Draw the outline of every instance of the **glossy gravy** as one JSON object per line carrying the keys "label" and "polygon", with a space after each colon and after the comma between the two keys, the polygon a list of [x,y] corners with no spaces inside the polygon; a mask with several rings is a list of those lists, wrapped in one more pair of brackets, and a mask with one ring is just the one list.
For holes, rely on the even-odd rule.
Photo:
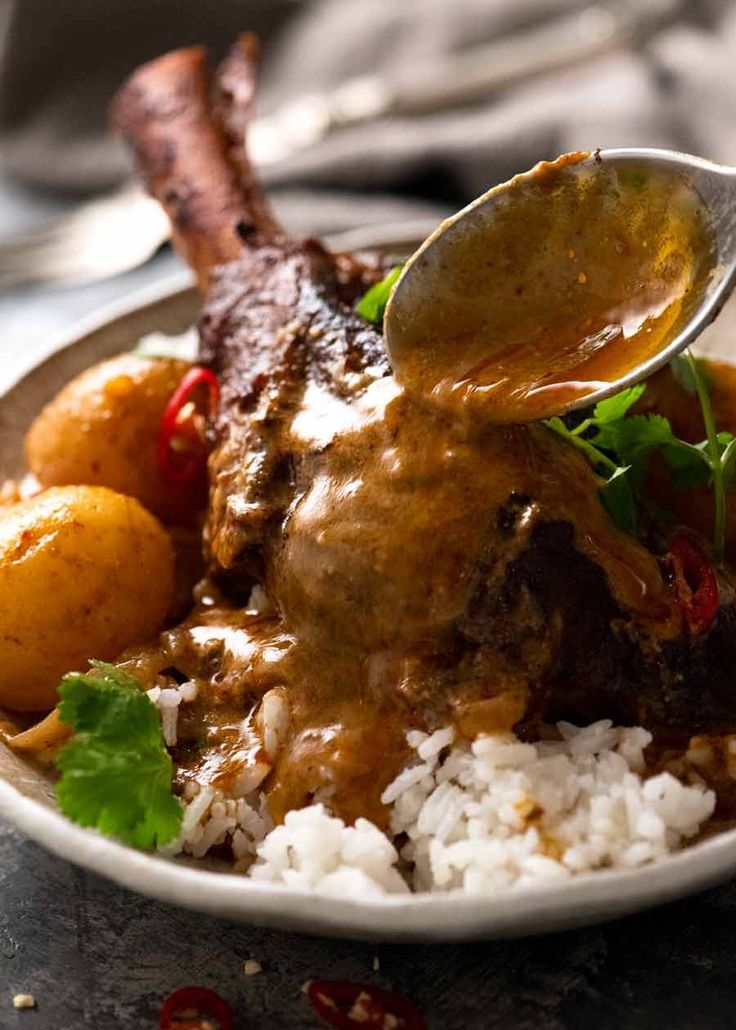
{"label": "glossy gravy", "polygon": [[[539,523],[561,521],[573,527],[575,548],[602,569],[627,631],[657,646],[681,633],[681,617],[655,557],[612,525],[598,498],[599,482],[586,460],[542,425],[520,424],[550,413],[653,352],[687,311],[694,292],[702,288],[708,264],[701,210],[652,181],[621,180],[611,200],[608,173],[576,170],[585,155],[574,155],[521,178],[494,214],[493,239],[437,271],[437,301],[413,311],[403,329],[398,378],[379,378],[348,403],[310,382],[283,433],[283,452],[309,456],[304,482],[264,551],[264,585],[274,614],[229,608],[208,582],[199,589],[200,603],[184,624],[164,635],[160,647],[128,657],[128,665],[148,686],[163,674],[196,680],[198,700],[182,709],[176,758],[179,775],[239,795],[265,788],[274,818],[321,797],[348,821],[362,815],[385,825],[380,795],[407,760],[406,731],[454,724],[462,736],[511,729],[525,717],[532,696],[556,662],[554,627],[543,626],[514,659],[500,642],[463,647],[458,630],[480,583],[490,596],[499,596],[509,565],[525,552]],[[277,752],[266,750],[259,712],[269,690],[285,700],[288,715]],[[231,465],[217,466],[221,485],[236,481],[244,456],[235,449]],[[518,512],[513,533],[502,521],[511,498]],[[472,333],[480,309],[487,315],[482,339]],[[516,190],[523,196],[524,232],[520,237]],[[522,242],[526,257],[523,278],[517,276]],[[430,403],[420,384],[432,383]]]}
{"label": "glossy gravy", "polygon": [[[308,392],[290,428],[306,448],[321,443],[320,463],[281,527],[280,546],[267,566],[265,586],[278,616],[229,608],[205,585],[201,603],[184,624],[164,635],[161,646],[129,658],[129,668],[148,685],[168,669],[199,684],[198,700],[182,709],[176,762],[182,777],[240,793],[263,781],[275,818],[320,796],[349,821],[362,814],[384,825],[386,814],[379,795],[407,760],[406,730],[455,724],[462,735],[511,729],[526,713],[530,690],[555,660],[553,645],[543,636],[528,646],[520,665],[492,647],[458,654],[456,627],[468,606],[481,564],[492,590],[501,586],[507,564],[527,547],[538,519],[564,519],[576,527],[576,546],[604,569],[614,596],[640,632],[666,639],[679,631],[679,619],[655,558],[614,527],[598,500],[598,481],[585,460],[543,426],[487,427],[475,433],[413,402],[389,377],[371,386],[359,401],[334,409],[330,424],[318,391]],[[288,702],[288,732],[276,757],[265,755],[256,719],[260,700],[271,689],[279,689]],[[525,499],[518,531],[510,537],[498,523],[499,513],[511,495]]]}
{"label": "glossy gravy", "polygon": [[407,390],[463,417],[506,422],[527,422],[563,412],[570,404],[614,382],[659,352],[665,340],[674,336],[705,293],[715,262],[709,216],[689,183],[632,167],[619,170],[582,152],[540,164],[474,202],[475,215],[444,225],[412,259],[388,309],[386,325],[388,348],[395,374]]}

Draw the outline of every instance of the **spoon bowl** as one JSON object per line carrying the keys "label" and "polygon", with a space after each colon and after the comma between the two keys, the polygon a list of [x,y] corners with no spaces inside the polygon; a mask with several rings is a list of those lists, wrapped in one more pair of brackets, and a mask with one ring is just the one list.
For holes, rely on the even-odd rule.
{"label": "spoon bowl", "polygon": [[717,314],[736,283],[736,171],[695,157],[662,150],[628,149],[567,154],[495,187],[441,225],[405,265],[385,312],[386,345],[396,378],[410,392],[457,415],[499,422],[527,422],[592,404],[648,376],[692,343]]}

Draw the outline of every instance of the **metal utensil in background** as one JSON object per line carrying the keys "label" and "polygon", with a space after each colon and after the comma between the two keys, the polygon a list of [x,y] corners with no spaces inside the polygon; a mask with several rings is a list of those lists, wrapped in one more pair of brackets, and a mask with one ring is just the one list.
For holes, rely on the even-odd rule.
{"label": "metal utensil in background", "polygon": [[39,226],[0,242],[0,291],[36,283],[78,285],[108,278],[129,270],[147,261],[169,237],[170,229],[167,217],[160,206],[148,196],[137,183],[130,182],[111,194],[83,204],[68,214],[59,216]]}
{"label": "metal utensil in background", "polygon": [[438,227],[439,219],[415,218],[400,221],[369,225],[327,234],[323,239],[325,246],[334,253],[374,250],[387,254],[407,257]]}
{"label": "metal utensil in background", "polygon": [[253,122],[248,132],[248,150],[256,164],[264,165],[283,161],[296,152],[314,144],[336,130],[384,118],[419,116],[477,102],[497,91],[524,80],[568,68],[596,58],[616,48],[646,37],[656,26],[671,18],[681,6],[680,0],[617,0],[596,5],[448,57],[407,64],[406,68],[389,75],[363,76],[350,79],[328,94],[308,94]]}
{"label": "metal utensil in background", "polygon": [[[281,162],[338,130],[383,118],[420,116],[480,100],[509,85],[584,62],[643,37],[677,11],[681,0],[623,0],[593,6],[454,56],[412,65],[390,76],[363,76],[351,79],[328,94],[307,95],[252,123],[248,136],[248,149],[255,164],[262,166]],[[158,204],[146,196],[138,186],[130,182],[108,196],[89,202],[30,231],[0,241],[0,292],[31,284],[78,285],[112,277],[144,263],[169,237],[169,225]],[[359,227],[342,249],[370,246],[371,229],[382,240],[391,228],[384,225]],[[417,234],[402,225],[397,244]]]}

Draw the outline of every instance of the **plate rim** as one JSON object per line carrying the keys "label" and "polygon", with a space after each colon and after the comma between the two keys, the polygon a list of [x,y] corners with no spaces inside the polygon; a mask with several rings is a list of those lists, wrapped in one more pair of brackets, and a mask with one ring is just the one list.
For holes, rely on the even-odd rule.
{"label": "plate rim", "polygon": [[452,894],[389,895],[368,900],[350,900],[259,883],[232,872],[203,869],[144,852],[74,824],[59,812],[27,796],[0,777],[0,814],[19,830],[56,855],[138,893],[199,912],[280,929],[359,939],[436,942],[481,939],[500,939],[551,932],[603,922],[662,904],[720,883],[736,869],[736,830],[728,830],[654,863],[631,870],[598,870],[576,876],[565,882],[513,890],[494,898]]}
{"label": "plate rim", "polygon": [[[57,810],[32,798],[0,775],[0,814],[28,837],[60,857],[134,891],[168,903],[225,918],[292,931],[360,939],[437,942],[526,936],[598,923],[650,908],[721,883],[736,872],[736,829],[727,830],[654,863],[631,870],[600,870],[576,876],[561,884],[541,885],[488,898],[450,894],[396,895],[356,901],[264,884],[227,871],[213,871],[138,850],[72,823]],[[192,292],[193,277],[185,270],[162,279],[98,309],[52,338],[39,361],[13,378],[0,393],[0,421],[3,407],[28,378],[41,375],[65,351],[119,322]]]}

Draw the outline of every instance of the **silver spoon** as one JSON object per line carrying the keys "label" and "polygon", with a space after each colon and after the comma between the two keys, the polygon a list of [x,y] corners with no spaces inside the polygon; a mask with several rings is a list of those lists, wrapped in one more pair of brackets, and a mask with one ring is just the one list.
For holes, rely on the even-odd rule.
{"label": "silver spoon", "polygon": [[691,156],[657,149],[623,149],[563,156],[494,188],[442,224],[408,261],[392,293],[385,315],[386,344],[396,377],[408,391],[455,413],[492,421],[530,421],[589,405],[647,377],[691,344],[716,316],[736,284],[736,170]]}

